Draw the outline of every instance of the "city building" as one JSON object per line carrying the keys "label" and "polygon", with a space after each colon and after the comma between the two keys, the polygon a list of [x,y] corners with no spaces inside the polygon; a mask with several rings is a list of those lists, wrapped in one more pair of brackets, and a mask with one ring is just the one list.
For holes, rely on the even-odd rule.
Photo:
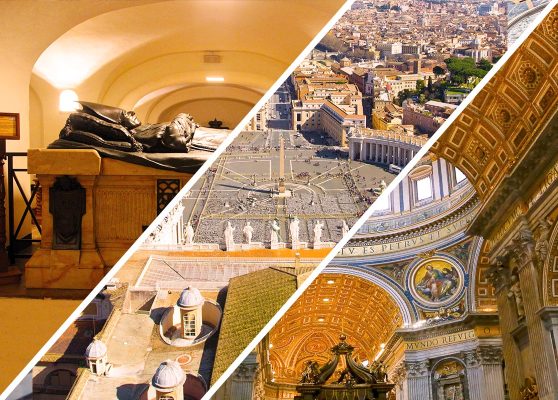
{"label": "city building", "polygon": [[434,134],[457,107],[456,105],[452,104],[435,101],[430,100],[423,105],[413,103],[408,100],[406,100],[403,107],[403,116],[402,120],[403,124],[411,125],[415,127],[418,133],[430,135]]}
{"label": "city building", "polygon": [[335,142],[341,146],[347,146],[347,135],[350,129],[354,127],[366,127],[366,117],[363,115],[355,114],[352,107],[348,106],[338,105],[329,100],[293,100],[292,107],[292,129],[300,132],[313,131],[320,131],[325,133],[331,137]]}
{"label": "city building", "polygon": [[400,167],[405,166],[415,155],[426,142],[428,138],[391,131],[385,131],[373,129],[357,128],[352,130],[348,140],[349,154],[349,159],[382,164],[387,166],[394,165]]}

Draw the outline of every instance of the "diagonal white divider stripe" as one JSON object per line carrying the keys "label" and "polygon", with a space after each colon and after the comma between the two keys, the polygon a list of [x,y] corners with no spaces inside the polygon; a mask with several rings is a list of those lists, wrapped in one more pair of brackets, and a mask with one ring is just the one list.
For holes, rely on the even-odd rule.
{"label": "diagonal white divider stripe", "polygon": [[515,52],[552,9],[558,4],[558,0],[554,0],[549,3],[532,24],[522,34],[459,106],[405,167],[387,187],[380,196],[358,220],[349,231],[337,244],[310,275],[267,324],[208,391],[201,400],[209,400],[225,382],[241,363],[289,309],[348,241],[359,229],[375,210],[375,204],[382,204],[377,200],[384,200],[409,173],[430,148],[472,101]]}
{"label": "diagonal white divider stripe", "polygon": [[331,28],[350,7],[355,0],[348,0],[313,39],[258,102],[241,121],[217,149],[191,178],[174,198],[126,252],[122,257],[103,278],[61,326],[8,386],[0,396],[0,400],[5,400],[36,364],[69,327],[72,322],[77,319],[86,307],[138,249],[159,223],[163,221],[164,217],[185,195],[233,141],[248,123],[291,74],[298,65],[302,63],[307,54],[313,49]]}

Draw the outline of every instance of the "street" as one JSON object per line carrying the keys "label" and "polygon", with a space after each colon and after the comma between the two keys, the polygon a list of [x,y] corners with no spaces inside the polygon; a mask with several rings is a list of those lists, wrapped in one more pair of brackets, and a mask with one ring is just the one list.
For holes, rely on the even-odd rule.
{"label": "street", "polygon": [[291,116],[291,103],[292,97],[290,85],[286,80],[271,97],[268,103],[267,128],[270,129],[281,129],[288,130],[291,126],[290,120]]}

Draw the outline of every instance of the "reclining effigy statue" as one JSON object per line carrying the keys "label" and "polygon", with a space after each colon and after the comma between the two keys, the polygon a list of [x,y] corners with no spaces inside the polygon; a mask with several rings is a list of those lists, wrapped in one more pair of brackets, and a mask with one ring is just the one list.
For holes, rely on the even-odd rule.
{"label": "reclining effigy statue", "polygon": [[150,124],[142,125],[134,112],[115,107],[89,102],[79,101],[82,110],[71,113],[59,135],[61,139],[93,146],[128,152],[167,153],[187,153],[191,147],[195,131],[199,126],[189,114],[180,113],[171,121],[167,123]]}

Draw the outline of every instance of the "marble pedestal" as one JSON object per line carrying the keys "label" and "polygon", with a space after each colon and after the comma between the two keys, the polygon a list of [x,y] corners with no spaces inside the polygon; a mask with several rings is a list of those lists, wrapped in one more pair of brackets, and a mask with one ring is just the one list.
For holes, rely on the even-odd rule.
{"label": "marble pedestal", "polygon": [[[229,249],[225,248],[225,251],[246,251],[256,249],[261,249],[265,248],[263,243],[261,242],[251,242],[250,244],[246,243],[235,243],[233,247],[234,248]],[[201,245],[204,246],[209,246],[207,245]],[[219,247],[217,247],[218,251]]]}
{"label": "marble pedestal", "polygon": [[320,242],[318,243],[313,243],[313,247],[311,248],[316,249],[333,248],[336,244],[337,243],[331,242]]}
{"label": "marble pedestal", "polygon": [[270,242],[270,246],[269,248],[273,250],[282,249],[287,248],[287,247],[286,243],[282,242]]}
{"label": "marble pedestal", "polygon": [[240,250],[244,250],[261,249],[265,248],[262,242],[251,242],[250,244],[246,243],[239,244],[240,248]]}
{"label": "marble pedestal", "polygon": [[306,249],[310,247],[308,247],[308,242],[299,242],[295,243],[292,243],[291,248],[294,250]]}
{"label": "marble pedestal", "polygon": [[[43,212],[41,245],[25,266],[25,285],[29,288],[92,289],[104,275],[107,269],[112,267],[156,216],[158,209],[157,194],[162,184],[171,180],[181,188],[192,174],[160,170],[100,157],[95,150],[30,149],[28,153],[28,174],[36,174],[42,187],[42,202]],[[86,192],[86,211],[82,218],[81,245],[79,250],[53,250],[53,217],[49,210],[49,190],[57,178],[65,175],[75,177]]]}

